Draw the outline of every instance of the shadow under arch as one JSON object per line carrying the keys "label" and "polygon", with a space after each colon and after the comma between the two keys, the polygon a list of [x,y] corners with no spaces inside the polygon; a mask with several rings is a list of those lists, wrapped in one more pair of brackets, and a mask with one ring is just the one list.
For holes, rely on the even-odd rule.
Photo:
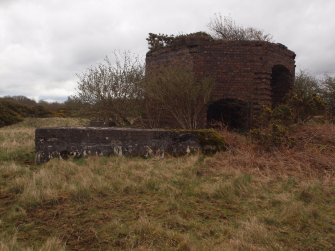
{"label": "shadow under arch", "polygon": [[292,76],[290,72],[285,66],[281,65],[276,65],[272,67],[271,82],[271,95],[272,107],[274,107],[283,102],[285,97],[288,93],[293,83],[292,82]]}
{"label": "shadow under arch", "polygon": [[249,103],[236,99],[222,99],[212,103],[208,105],[207,114],[207,125],[210,127],[214,127],[219,124],[224,124],[230,129],[242,131],[248,130],[250,127],[250,114],[251,108]]}

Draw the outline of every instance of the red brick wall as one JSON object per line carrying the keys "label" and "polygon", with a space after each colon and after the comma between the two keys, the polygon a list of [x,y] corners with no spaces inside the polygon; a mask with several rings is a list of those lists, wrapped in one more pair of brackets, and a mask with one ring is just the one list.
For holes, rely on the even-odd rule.
{"label": "red brick wall", "polygon": [[[289,75],[288,84],[283,86],[281,92],[286,93],[293,84],[295,72],[295,54],[283,45],[260,41],[228,41],[202,40],[198,40],[184,41],[180,43],[153,51],[148,52],[146,58],[147,71],[153,70],[154,68],[163,64],[170,64],[176,61],[182,61],[186,64],[191,64],[195,73],[200,77],[206,75],[212,76],[215,80],[215,85],[212,94],[212,101],[227,99],[237,99],[252,104],[252,113],[256,114],[261,105],[272,105],[272,91],[271,87],[272,71],[274,66],[279,65],[288,70]],[[173,119],[166,116],[164,124],[168,125],[175,126]],[[206,127],[206,107],[202,116],[202,126]]]}

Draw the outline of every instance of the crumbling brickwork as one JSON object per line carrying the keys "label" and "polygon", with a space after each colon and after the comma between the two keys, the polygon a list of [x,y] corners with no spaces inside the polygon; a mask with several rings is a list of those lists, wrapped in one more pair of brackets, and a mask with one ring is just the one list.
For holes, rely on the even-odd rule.
{"label": "crumbling brickwork", "polygon": [[[244,127],[248,128],[252,127],[255,123],[254,119],[262,106],[274,106],[280,103],[293,85],[295,72],[295,53],[287,49],[284,45],[261,41],[226,41],[214,40],[209,36],[203,36],[179,39],[177,39],[167,46],[150,50],[146,56],[146,63],[147,71],[151,71],[159,66],[176,63],[181,61],[192,66],[197,77],[208,76],[214,77],[215,85],[212,94],[211,101],[204,109],[201,124],[204,128],[213,120],[220,120],[222,117],[224,122],[234,127]],[[175,126],[174,120],[166,115],[162,121],[162,126]]]}

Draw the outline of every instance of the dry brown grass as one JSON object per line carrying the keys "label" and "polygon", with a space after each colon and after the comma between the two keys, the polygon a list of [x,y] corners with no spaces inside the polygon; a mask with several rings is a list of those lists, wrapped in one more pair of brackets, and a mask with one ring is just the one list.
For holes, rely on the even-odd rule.
{"label": "dry brown grass", "polygon": [[226,131],[221,131],[230,147],[229,151],[221,153],[211,160],[211,165],[217,172],[224,167],[224,169],[229,168],[259,175],[288,177],[290,176],[299,177],[305,179],[309,179],[321,178],[325,181],[332,181],[335,176],[335,126],[332,124],[315,124],[299,126],[292,131],[290,136],[294,141],[293,147],[283,147],[267,151],[260,146],[252,143],[248,138],[239,134]]}
{"label": "dry brown grass", "polygon": [[[57,250],[65,245],[68,250],[159,250],[331,250],[335,248],[335,237],[334,134],[334,126],[326,124],[304,126],[291,133],[297,143],[294,147],[277,149],[269,152],[252,143],[243,135],[225,131],[221,132],[230,146],[229,150],[210,157],[199,155],[178,158],[150,159],[110,157],[94,157],[70,161],[54,160],[39,166],[23,163],[14,157],[0,162],[0,247],[4,250],[30,250],[20,248],[28,245],[34,251],[49,243],[44,250]],[[27,151],[32,151],[32,138],[29,130],[20,126],[0,130],[5,136],[8,129],[10,137],[0,140],[0,145],[4,141],[19,141],[18,135],[25,132]]]}
{"label": "dry brown grass", "polygon": [[10,239],[1,239],[0,237],[0,250],[3,251],[31,251],[35,250],[42,251],[65,251],[65,246],[61,242],[61,241],[55,238],[50,238],[45,241],[40,247],[22,247],[18,242],[16,236],[15,236]]}

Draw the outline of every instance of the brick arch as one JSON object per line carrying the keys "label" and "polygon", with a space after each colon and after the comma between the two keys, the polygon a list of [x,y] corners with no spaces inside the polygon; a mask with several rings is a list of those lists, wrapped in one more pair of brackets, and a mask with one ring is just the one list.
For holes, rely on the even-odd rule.
{"label": "brick arch", "polygon": [[293,77],[289,69],[287,68],[283,65],[276,65],[272,67],[271,80],[271,102],[273,107],[277,106],[278,104],[282,103],[285,97],[291,88],[292,82]]}
{"label": "brick arch", "polygon": [[222,124],[229,127],[230,129],[245,130],[249,128],[251,107],[249,103],[243,101],[238,99],[234,99],[226,98],[228,99],[223,99],[212,102],[208,105],[207,110],[207,125],[211,127],[215,127]]}

